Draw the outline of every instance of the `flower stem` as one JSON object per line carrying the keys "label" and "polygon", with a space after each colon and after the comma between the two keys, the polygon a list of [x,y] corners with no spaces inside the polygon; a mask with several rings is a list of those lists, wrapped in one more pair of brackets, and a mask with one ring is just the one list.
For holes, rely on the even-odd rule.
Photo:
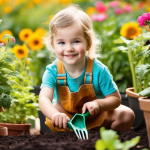
{"label": "flower stem", "polygon": [[9,40],[9,38],[5,48],[5,53],[6,51],[8,46]]}
{"label": "flower stem", "polygon": [[130,65],[132,75],[133,85],[135,94],[136,92],[137,94],[137,86],[135,72],[135,67],[133,63],[132,64],[132,59],[131,48],[128,48],[128,57]]}

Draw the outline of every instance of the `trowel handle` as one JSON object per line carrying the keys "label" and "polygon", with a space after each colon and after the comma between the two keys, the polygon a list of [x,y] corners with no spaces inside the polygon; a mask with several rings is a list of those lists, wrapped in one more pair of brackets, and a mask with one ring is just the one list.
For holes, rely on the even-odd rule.
{"label": "trowel handle", "polygon": [[89,115],[90,117],[90,114],[88,110],[85,110],[87,111],[83,114],[82,114],[86,119]]}

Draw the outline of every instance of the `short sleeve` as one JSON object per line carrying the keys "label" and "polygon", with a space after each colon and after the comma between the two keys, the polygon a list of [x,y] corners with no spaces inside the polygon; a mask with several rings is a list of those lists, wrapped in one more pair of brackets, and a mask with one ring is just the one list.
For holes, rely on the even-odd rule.
{"label": "short sleeve", "polygon": [[113,80],[113,77],[110,73],[109,69],[106,67],[104,67],[103,70],[100,75],[99,81],[99,85],[102,92],[104,96],[106,96],[113,93],[118,89],[117,86]]}

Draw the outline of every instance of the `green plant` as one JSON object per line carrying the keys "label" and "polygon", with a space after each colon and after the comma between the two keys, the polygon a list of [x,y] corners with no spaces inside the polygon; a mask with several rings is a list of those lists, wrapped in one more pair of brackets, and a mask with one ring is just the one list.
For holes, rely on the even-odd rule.
{"label": "green plant", "polygon": [[105,128],[103,127],[100,128],[100,133],[101,139],[96,141],[95,148],[97,150],[107,150],[105,149],[110,150],[128,150],[132,147],[134,146],[139,142],[140,138],[139,136],[136,137],[131,139],[130,141],[128,140],[123,143],[121,143],[121,141],[117,138],[119,137],[117,133],[115,133],[117,132],[110,129],[111,130],[105,130]]}
{"label": "green plant", "polygon": [[1,48],[0,51],[0,105],[4,108],[3,112],[0,113],[0,122],[7,123],[20,123],[22,124],[28,122],[29,118],[34,120],[38,115],[37,113],[38,105],[37,101],[39,97],[29,91],[33,89],[34,88],[30,86],[31,84],[31,79],[32,77],[27,74],[29,67],[27,64],[27,58],[25,58],[21,60],[19,60],[16,58],[14,53],[10,52],[10,50],[7,50],[8,44],[11,38],[15,41],[15,39],[12,35],[5,34],[3,38],[8,40],[6,46]]}
{"label": "green plant", "polygon": [[[4,36],[3,39],[7,39],[8,40],[7,44],[5,48],[0,48],[0,106],[2,106],[5,110],[5,108],[9,108],[11,104],[12,99],[11,94],[12,87],[11,84],[14,83],[16,82],[10,78],[12,77],[12,76],[16,78],[20,76],[19,74],[20,73],[15,70],[15,64],[14,60],[18,60],[17,59],[13,53],[9,51],[7,51],[8,44],[10,40],[11,39],[15,37],[12,36],[7,34],[7,35]],[[0,20],[0,24],[1,22],[3,20]],[[1,45],[3,45],[2,43]]]}
{"label": "green plant", "polygon": [[31,86],[31,79],[32,77],[27,75],[28,69],[28,65],[26,65],[27,59],[25,58],[17,62],[16,63],[16,68],[18,68],[21,75],[17,78],[14,79],[12,78],[17,84],[13,84],[12,86],[13,90],[11,91],[11,95],[12,99],[11,106],[10,108],[3,111],[0,116],[1,117],[1,121],[4,122],[24,124],[24,123],[28,122],[29,119],[36,120],[34,119],[38,117],[37,111],[38,109],[38,96],[35,96],[35,94],[30,92],[34,88]]}
{"label": "green plant", "polygon": [[138,93],[142,95],[143,92],[141,92],[142,90],[146,91],[146,95],[145,94],[143,95],[147,96],[150,94],[149,86],[150,88],[150,58],[149,60],[150,52],[150,44],[146,42],[150,39],[150,33],[148,32],[146,33],[140,34],[139,36],[132,40],[128,40],[123,37],[120,38],[127,44],[127,47],[123,46],[118,47],[116,48],[127,52],[129,60],[132,76],[134,91],[136,93]]}

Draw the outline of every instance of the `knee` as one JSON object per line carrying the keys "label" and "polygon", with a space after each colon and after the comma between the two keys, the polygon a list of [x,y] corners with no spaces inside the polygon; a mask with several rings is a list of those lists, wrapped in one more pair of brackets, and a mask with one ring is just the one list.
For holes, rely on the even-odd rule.
{"label": "knee", "polygon": [[127,129],[130,129],[131,128],[133,124],[135,119],[135,115],[133,111],[129,108],[125,110],[122,110],[122,113],[121,111],[119,115],[121,116],[119,116],[120,124],[122,124],[126,125]]}

